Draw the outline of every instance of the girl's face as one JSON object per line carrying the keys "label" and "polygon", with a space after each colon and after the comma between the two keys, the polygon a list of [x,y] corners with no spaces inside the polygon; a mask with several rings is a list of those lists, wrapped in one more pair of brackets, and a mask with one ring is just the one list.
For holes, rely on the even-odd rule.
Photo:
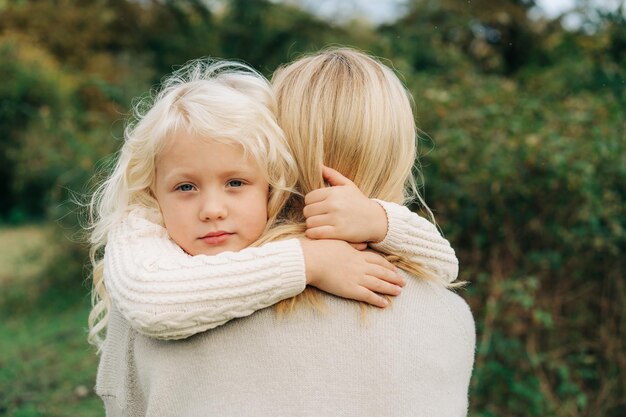
{"label": "girl's face", "polygon": [[223,144],[206,138],[194,136],[182,131],[174,136],[168,147],[156,158],[156,171],[155,194],[161,210],[166,228],[171,238],[189,255],[214,255],[226,251],[238,251],[248,246],[260,237],[267,223],[267,206],[269,194],[269,186],[256,162],[250,157],[245,157],[243,148],[236,144]]}

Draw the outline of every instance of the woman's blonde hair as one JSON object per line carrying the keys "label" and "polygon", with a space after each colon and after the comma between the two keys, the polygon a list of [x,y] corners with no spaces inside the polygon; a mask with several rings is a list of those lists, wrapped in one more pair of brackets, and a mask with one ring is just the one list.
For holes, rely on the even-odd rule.
{"label": "woman's blonde hair", "polygon": [[[299,170],[297,191],[290,200],[284,217],[287,221],[264,236],[264,241],[302,234],[305,229],[302,212],[304,195],[325,185],[321,172],[322,163],[335,169],[353,181],[367,197],[404,204],[417,199],[433,218],[419,193],[415,182],[417,156],[416,145],[417,135],[410,94],[392,70],[377,60],[361,52],[347,48],[333,48],[304,57],[276,70],[272,82],[278,103],[278,120],[286,135]],[[322,302],[316,290],[307,288],[304,293],[279,303],[278,312],[290,311],[298,302],[302,301],[319,308]],[[401,268],[420,277],[440,282],[447,286],[444,281],[422,266],[398,256],[391,256],[391,260]]]}
{"label": "woman's blonde hair", "polygon": [[276,120],[277,106],[271,86],[265,78],[247,65],[241,63],[208,59],[198,59],[190,62],[163,80],[161,88],[134,106],[133,120],[126,127],[123,143],[112,173],[96,190],[90,202],[90,257],[93,268],[92,297],[92,310],[89,317],[89,342],[100,346],[102,333],[106,327],[110,302],[103,275],[103,253],[109,231],[135,206],[160,209],[152,191],[155,177],[155,159],[176,133],[184,129],[190,133],[225,143],[238,144],[256,160],[270,186],[266,231],[272,227],[286,202],[296,182],[297,170],[283,132]]}

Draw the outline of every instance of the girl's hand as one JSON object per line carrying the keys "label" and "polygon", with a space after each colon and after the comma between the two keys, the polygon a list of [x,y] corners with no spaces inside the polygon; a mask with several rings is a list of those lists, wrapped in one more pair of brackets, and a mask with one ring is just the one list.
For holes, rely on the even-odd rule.
{"label": "girl's hand", "polygon": [[337,240],[316,240],[300,239],[304,254],[307,283],[321,290],[341,297],[365,302],[381,308],[386,307],[389,302],[379,294],[396,296],[400,294],[401,287],[405,285],[405,279],[397,273],[397,268],[377,253],[370,251],[359,251],[346,242]]}
{"label": "girl's hand", "polygon": [[306,219],[307,228],[305,235],[311,239],[333,239],[342,240],[353,243],[370,242],[378,242],[383,241],[387,233],[387,219],[385,211],[378,203],[366,197],[354,183],[332,168],[323,166],[322,175],[331,186],[312,191],[305,196],[305,206],[303,212]]}

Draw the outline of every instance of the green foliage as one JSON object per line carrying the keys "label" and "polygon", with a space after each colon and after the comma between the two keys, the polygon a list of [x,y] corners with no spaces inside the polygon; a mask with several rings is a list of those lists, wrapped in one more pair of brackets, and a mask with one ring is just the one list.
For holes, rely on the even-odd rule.
{"label": "green foliage", "polygon": [[3,197],[0,203],[0,221],[16,222],[26,219],[40,219],[59,214],[56,204],[68,198],[67,189],[79,190],[93,173],[93,167],[97,160],[114,149],[115,143],[109,139],[120,130],[121,124],[115,129],[110,126],[119,115],[118,104],[129,100],[121,91],[121,87],[112,85],[94,76],[77,77],[60,67],[57,61],[44,51],[17,37],[0,38],[0,75],[4,81],[0,87],[0,141],[3,151],[0,155],[0,172],[5,179],[0,186]]}
{"label": "green foliage", "polygon": [[469,2],[457,0],[414,0],[408,2],[409,12],[397,21],[382,27],[381,32],[387,36],[388,48],[394,52],[393,54],[408,60],[413,68],[420,71],[437,69],[443,71],[453,68],[461,61],[457,59],[449,60],[455,56],[454,50],[462,52],[464,65],[470,64],[484,72],[494,73],[513,74],[523,67],[546,59],[544,52],[538,45],[540,35],[527,15],[533,1],[506,0],[495,3],[489,0],[473,0]]}
{"label": "green foliage", "polygon": [[60,417],[71,416],[103,416],[101,401],[93,391],[97,362],[97,358],[92,349],[85,344],[86,335],[84,318],[88,312],[88,301],[84,301],[62,310],[48,309],[37,309],[28,314],[12,317],[5,317],[0,324],[0,402],[0,415],[17,417],[56,416]]}
{"label": "green foliage", "polygon": [[[619,257],[626,249],[626,147],[623,105],[609,89],[590,91],[586,85],[595,81],[582,77],[579,88],[567,89],[576,79],[553,79],[554,73],[547,71],[522,82],[504,78],[457,72],[456,84],[434,79],[430,74],[416,74],[411,85],[418,98],[418,114],[423,116],[422,127],[430,133],[437,146],[424,160],[430,200],[437,202],[434,209],[456,247],[462,266],[462,277],[474,283],[468,295],[478,320],[479,342],[473,387],[475,415],[619,415],[624,389],[613,381],[626,377],[624,364],[625,340],[607,335],[626,335],[623,319],[626,306],[623,277],[625,268]],[[602,400],[593,394],[597,389],[604,393]],[[553,82],[559,83],[563,88],[554,88]]]}
{"label": "green foliage", "polygon": [[[67,204],[69,190],[81,194],[102,160],[119,146],[123,121],[135,96],[143,93],[171,68],[201,55],[245,60],[269,76],[279,64],[329,44],[351,44],[387,58],[400,71],[415,99],[418,124],[432,144],[422,152],[427,198],[461,261],[461,278],[472,283],[463,294],[471,304],[477,322],[478,342],[470,405],[471,416],[620,416],[626,413],[626,320],[626,292],[622,254],[626,252],[626,20],[623,9],[601,13],[590,9],[583,31],[564,31],[558,21],[532,21],[526,14],[534,1],[442,0],[410,0],[406,16],[375,29],[357,21],[341,25],[323,21],[291,4],[269,1],[107,1],[61,0],[56,2],[14,1],[0,3],[0,176],[0,222],[14,223],[34,218],[63,219],[66,230],[50,237],[56,249],[43,274],[2,286],[0,311],[15,315],[0,328],[0,340],[16,340],[1,346],[0,381],[0,412],[16,415],[88,415],[79,407],[67,412],[44,403],[65,400],[71,409],[84,402],[58,394],[73,390],[60,381],[66,378],[72,386],[93,386],[94,357],[80,361],[82,380],[73,376],[34,378],[26,374],[57,375],[76,368],[67,359],[54,366],[46,348],[52,337],[23,306],[82,315],[67,326],[84,327],[86,310],[72,310],[84,293],[86,248],[75,242],[80,210]],[[35,326],[31,349],[21,326]],[[26,360],[34,362],[29,371],[8,364]],[[70,332],[50,317],[51,332]],[[78,336],[74,335],[56,346],[66,343],[78,349]],[[98,400],[86,404],[101,412]]]}
{"label": "green foliage", "polygon": [[344,29],[325,22],[295,7],[285,6],[264,1],[250,2],[243,0],[233,0],[228,3],[227,9],[220,21],[221,28],[219,40],[224,57],[230,58],[241,59],[260,69],[269,75],[269,71],[292,59],[292,54],[308,52],[325,46],[332,42],[340,42],[344,39],[354,41]]}
{"label": "green foliage", "polygon": [[3,197],[0,203],[0,218],[10,218],[15,221],[24,215],[31,215],[42,211],[49,202],[41,197],[51,188],[51,178],[43,179],[37,185],[22,176],[30,171],[29,167],[40,168],[36,161],[29,161],[26,167],[19,163],[19,159],[28,159],[23,154],[27,147],[24,142],[29,138],[36,142],[29,145],[36,145],[37,140],[56,132],[56,121],[60,119],[68,102],[66,82],[55,66],[53,61],[44,51],[10,38],[0,38],[0,76],[3,80],[0,89],[0,141],[3,151],[0,155],[0,174],[5,180],[0,185],[0,189]]}

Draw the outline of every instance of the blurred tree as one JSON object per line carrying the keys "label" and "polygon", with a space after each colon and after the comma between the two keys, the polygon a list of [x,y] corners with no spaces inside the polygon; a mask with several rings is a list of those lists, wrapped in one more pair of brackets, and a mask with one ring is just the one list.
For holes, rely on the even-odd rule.
{"label": "blurred tree", "polygon": [[220,56],[221,52],[219,47],[218,34],[219,30],[216,18],[205,2],[198,0],[169,0],[161,1],[153,0],[146,4],[139,25],[138,43],[141,47],[141,52],[147,55],[156,76],[151,82],[156,82],[163,75],[172,71],[173,66],[180,65],[191,59],[203,56]]}
{"label": "blurred tree", "polygon": [[448,62],[443,60],[446,56],[445,50],[451,45],[463,51],[475,64],[480,70],[510,75],[531,62],[544,60],[535,28],[535,23],[528,18],[528,10],[534,6],[534,1],[510,0],[495,2],[487,0],[414,0],[409,3],[409,12],[396,22],[382,26],[380,30],[387,38],[393,52],[410,60],[415,69],[424,70],[431,68],[449,68]]}
{"label": "blurred tree", "polygon": [[36,47],[24,42],[19,42],[17,38],[3,37],[0,40],[0,77],[3,81],[0,85],[0,175],[4,180],[0,183],[0,219],[18,221],[33,216],[41,218],[44,214],[49,201],[45,198],[53,183],[53,178],[44,178],[33,184],[24,177],[24,168],[30,167],[35,170],[40,166],[38,160],[30,160],[26,166],[19,163],[26,148],[25,141],[27,135],[37,136],[37,142],[30,145],[46,147],[50,138],[45,133],[48,127],[57,127],[57,123],[61,120],[71,99],[71,80],[59,70],[57,63],[49,54]]}
{"label": "blurred tree", "polygon": [[44,1],[25,0],[17,1],[8,1],[5,8],[0,11],[0,33],[19,33],[52,55],[64,66],[96,74],[115,75],[102,67],[102,61],[107,60],[110,55],[126,51],[137,51],[140,27],[137,23],[143,11],[142,3],[123,0],[66,0]]}
{"label": "blurred tree", "polygon": [[242,59],[259,69],[267,75],[282,63],[290,61],[294,55],[319,49],[333,42],[341,42],[355,45],[358,41],[343,28],[324,21],[292,5],[276,3],[265,0],[256,0],[252,2],[241,0],[228,1],[225,13],[220,22],[221,26],[220,41],[226,58]]}

